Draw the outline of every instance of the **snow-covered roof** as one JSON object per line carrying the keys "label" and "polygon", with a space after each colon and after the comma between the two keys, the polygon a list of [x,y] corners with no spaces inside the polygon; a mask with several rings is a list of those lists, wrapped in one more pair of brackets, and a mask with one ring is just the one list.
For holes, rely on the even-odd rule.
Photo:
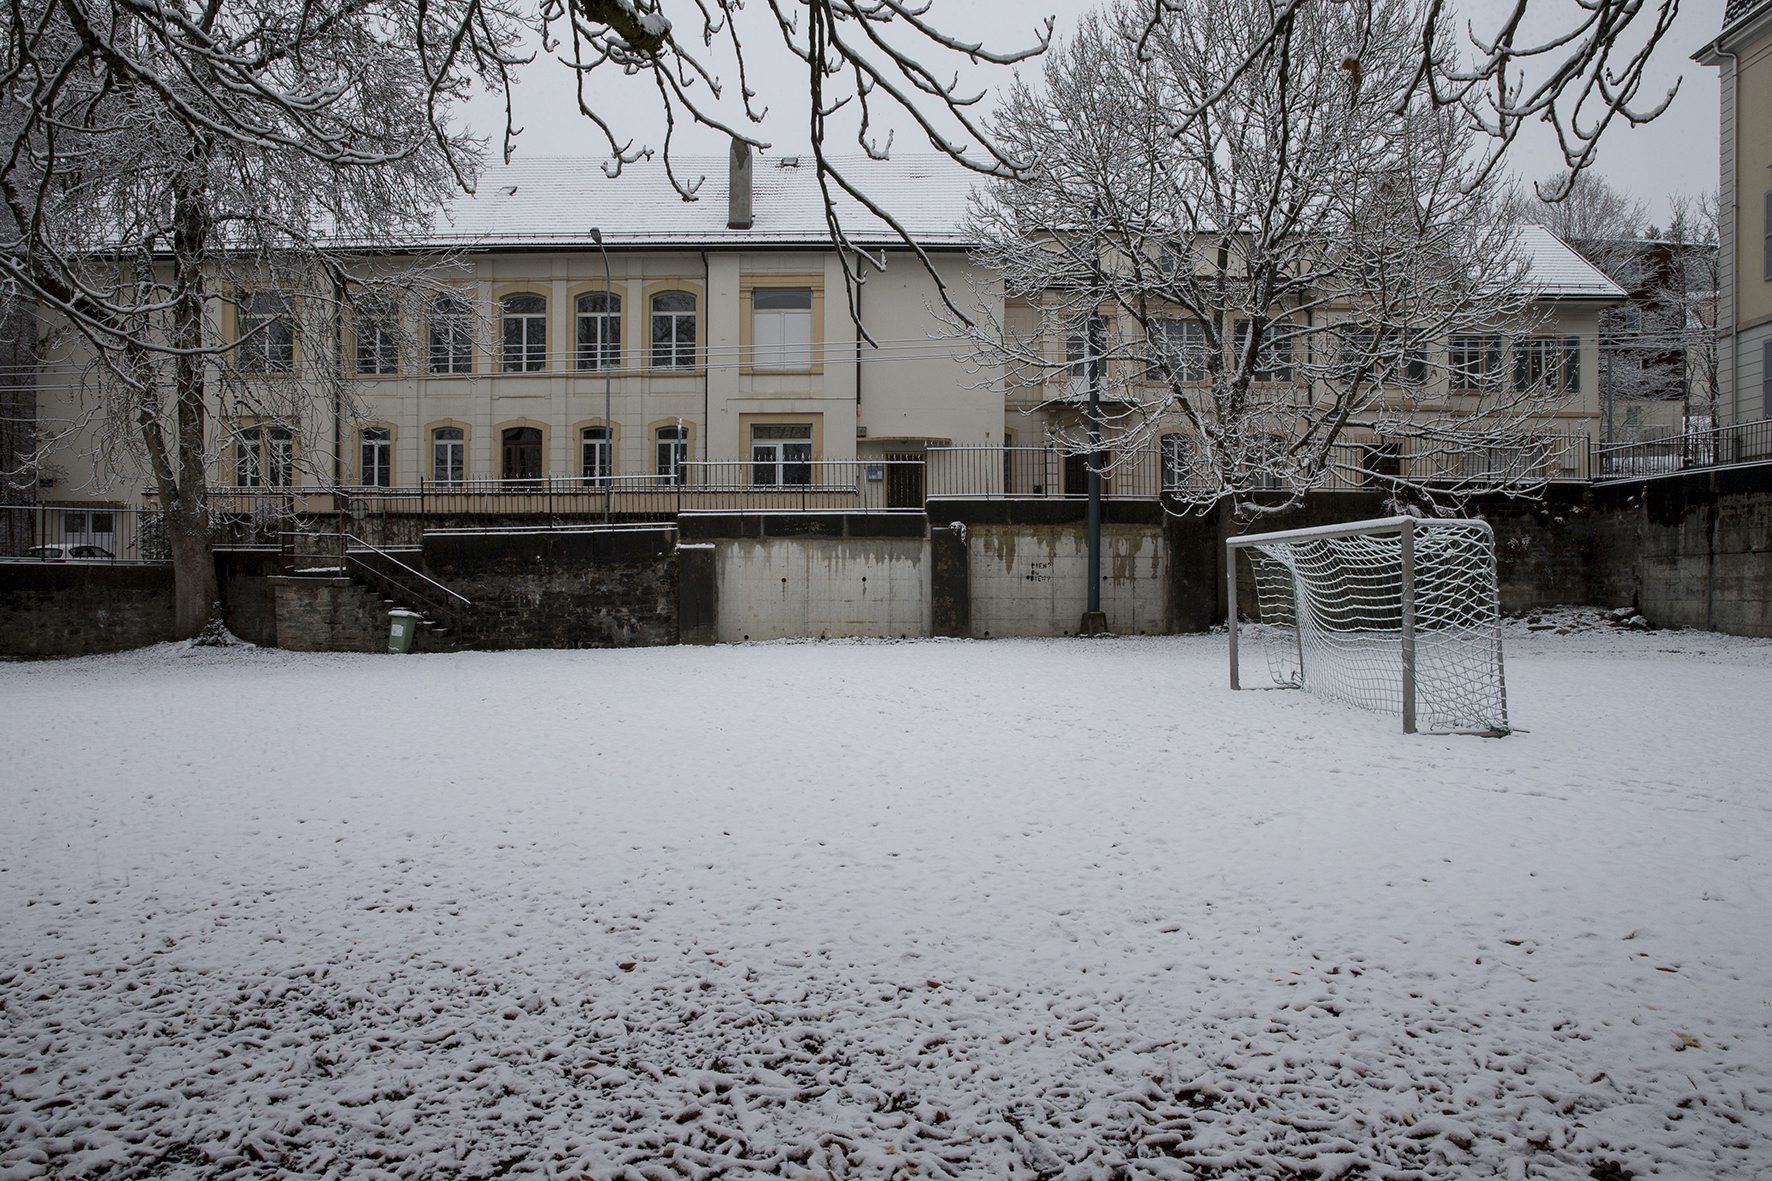
{"label": "snow-covered roof", "polygon": [[1627,293],[1616,283],[1548,229],[1535,224],[1525,224],[1520,227],[1518,245],[1529,266],[1534,289],[1543,296],[1552,298],[1625,299]]}
{"label": "snow-covered roof", "polygon": [[[457,196],[431,236],[436,244],[485,249],[589,248],[594,225],[610,248],[684,249],[801,246],[828,246],[830,235],[811,157],[759,157],[753,160],[753,226],[741,230],[728,228],[728,158],[687,156],[675,162],[680,179],[703,178],[695,201],[684,201],[671,186],[663,164],[655,159],[629,165],[613,178],[591,157],[531,156],[488,167],[479,178],[476,193]],[[896,216],[922,246],[962,250],[973,243],[964,226],[969,194],[987,180],[938,155],[898,155],[884,162],[858,157],[836,158],[853,183]],[[1523,226],[1520,238],[1538,288],[1547,298],[1623,298],[1626,293],[1573,249],[1539,226]],[[899,235],[832,184],[832,193],[844,225],[854,240],[865,246],[899,245]]]}
{"label": "snow-covered roof", "polygon": [[[672,188],[662,162],[655,159],[625,166],[618,177],[607,177],[597,159],[585,157],[531,156],[487,168],[478,179],[476,194],[456,197],[434,237],[441,244],[490,248],[588,246],[593,225],[611,247],[683,248],[805,245],[828,245],[830,238],[816,172],[810,155],[753,158],[753,226],[744,230],[727,229],[729,165],[726,157],[684,157],[673,162],[679,178],[689,183],[704,177],[695,201],[686,201]],[[851,181],[899,220],[918,242],[929,247],[963,247],[970,244],[962,229],[968,194],[981,177],[938,155],[896,155],[887,162],[845,157],[838,161]],[[831,183],[844,229],[861,245],[899,244],[898,234]]]}

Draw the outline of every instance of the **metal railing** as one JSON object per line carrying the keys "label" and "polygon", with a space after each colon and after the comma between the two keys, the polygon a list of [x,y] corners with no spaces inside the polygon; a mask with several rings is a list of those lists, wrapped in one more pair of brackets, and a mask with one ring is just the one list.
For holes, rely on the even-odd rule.
{"label": "metal railing", "polygon": [[1685,472],[1759,463],[1772,463],[1772,418],[1599,448],[1595,479],[1600,482],[1645,479]]}
{"label": "metal railing", "polygon": [[169,558],[159,512],[153,510],[99,505],[80,506],[0,506],[0,558],[56,562],[130,562],[163,561]]}
{"label": "metal railing", "polygon": [[[1059,447],[931,446],[920,459],[730,459],[682,461],[672,473],[604,476],[549,476],[521,479],[478,477],[395,486],[221,487],[209,489],[212,512],[257,537],[289,527],[291,521],[336,517],[341,530],[351,523],[397,517],[420,518],[440,526],[500,518],[558,524],[671,521],[684,511],[858,511],[919,510],[929,498],[1080,498],[1086,495],[1089,457]],[[1447,452],[1406,440],[1340,443],[1331,449],[1321,489],[1332,492],[1386,490],[1391,481],[1471,485],[1487,481],[1585,483],[1595,471],[1592,439],[1584,433],[1548,434],[1507,447]],[[1164,494],[1208,490],[1204,473],[1166,470],[1159,446],[1104,451],[1102,492],[1110,500],[1156,501]]]}
{"label": "metal railing", "polygon": [[366,583],[377,592],[425,615],[431,622],[441,624],[459,636],[465,633],[472,623],[473,605],[466,597],[411,566],[393,554],[348,532],[283,531],[280,536],[286,564],[298,573],[334,572]]}

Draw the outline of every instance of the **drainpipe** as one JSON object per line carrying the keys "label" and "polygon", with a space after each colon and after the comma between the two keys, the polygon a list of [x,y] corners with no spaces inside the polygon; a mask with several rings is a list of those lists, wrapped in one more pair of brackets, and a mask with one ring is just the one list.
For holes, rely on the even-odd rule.
{"label": "drainpipe", "polygon": [[[710,391],[712,359],[708,354],[708,339],[712,334],[704,328],[702,345],[704,357],[703,372],[703,452],[702,457],[704,464],[710,461],[709,446],[709,437],[711,433],[710,406]],[[711,275],[707,251],[703,249],[700,253],[704,271],[704,324],[710,327],[712,318]]]}

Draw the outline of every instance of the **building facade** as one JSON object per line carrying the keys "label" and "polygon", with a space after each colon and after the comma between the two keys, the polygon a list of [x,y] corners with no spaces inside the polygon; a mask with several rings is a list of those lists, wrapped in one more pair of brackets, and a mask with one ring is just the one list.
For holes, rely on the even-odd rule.
{"label": "building facade", "polygon": [[1721,34],[1694,57],[1721,70],[1719,228],[1720,249],[1719,366],[1718,418],[1723,426],[1738,426],[1772,419],[1772,0],[1727,0]]}

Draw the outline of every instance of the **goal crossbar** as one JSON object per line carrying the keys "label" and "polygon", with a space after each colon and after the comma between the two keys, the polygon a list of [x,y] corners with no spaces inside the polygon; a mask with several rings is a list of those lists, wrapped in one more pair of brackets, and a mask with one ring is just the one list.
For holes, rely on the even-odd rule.
{"label": "goal crossbar", "polygon": [[[1249,551],[1262,620],[1293,632],[1282,677],[1270,655],[1276,685],[1318,689],[1331,697],[1367,707],[1400,708],[1404,732],[1415,733],[1424,712],[1432,730],[1500,734],[1508,732],[1493,531],[1484,520],[1395,517],[1227,538],[1226,582],[1230,685],[1240,690],[1237,552]],[[1422,619],[1424,585],[1427,619]]]}

